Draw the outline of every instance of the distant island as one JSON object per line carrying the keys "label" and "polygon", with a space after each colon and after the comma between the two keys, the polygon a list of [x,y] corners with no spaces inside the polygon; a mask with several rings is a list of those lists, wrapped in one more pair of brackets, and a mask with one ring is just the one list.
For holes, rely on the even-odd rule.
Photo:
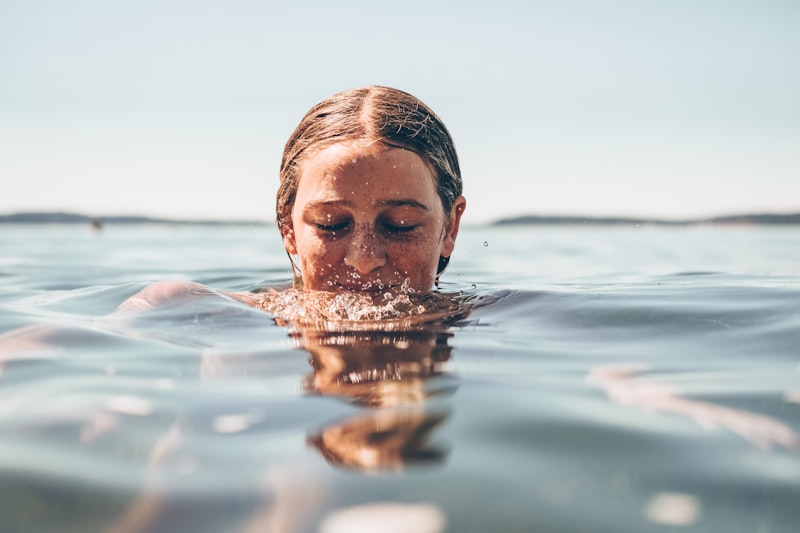
{"label": "distant island", "polygon": [[543,216],[529,215],[500,219],[491,224],[496,226],[521,225],[662,225],[677,226],[700,225],[793,225],[800,224],[800,213],[792,214],[747,214],[733,215],[705,218],[683,219],[677,220],[642,218],[608,217],[554,216]]}
{"label": "distant island", "polygon": [[0,224],[6,223],[17,224],[76,224],[91,225],[97,227],[108,225],[162,224],[171,225],[200,225],[219,226],[230,225],[243,226],[264,225],[272,223],[262,220],[219,220],[209,219],[191,220],[156,218],[141,216],[111,216],[93,217],[81,214],[61,212],[24,212],[7,215],[0,215]]}
{"label": "distant island", "polygon": [[[487,224],[493,226],[532,225],[653,225],[676,226],[705,225],[800,225],[800,213],[793,214],[744,214],[713,217],[675,220],[651,218],[602,217],[584,216],[550,216],[528,215],[500,219]],[[23,212],[0,216],[0,224],[80,224],[93,226],[99,228],[105,225],[133,225],[140,224],[230,226],[256,226],[275,225],[272,220],[229,220],[207,219],[192,220],[156,218],[143,216],[110,216],[94,217],[82,214],[62,212]]]}

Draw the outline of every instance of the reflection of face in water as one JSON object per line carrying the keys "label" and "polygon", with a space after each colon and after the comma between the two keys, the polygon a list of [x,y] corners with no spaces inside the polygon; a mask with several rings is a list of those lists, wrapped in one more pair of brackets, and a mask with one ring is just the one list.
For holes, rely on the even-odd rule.
{"label": "reflection of face in water", "polygon": [[393,406],[419,402],[437,393],[436,389],[443,382],[431,378],[444,378],[442,367],[450,356],[452,349],[448,343],[450,333],[421,330],[402,332],[336,332],[306,331],[302,333],[301,347],[311,352],[310,362],[315,372],[308,376],[304,387],[308,392],[326,395],[340,396],[360,405],[376,408]]}
{"label": "reflection of face in water", "polygon": [[301,347],[309,351],[314,372],[306,377],[305,388],[310,393],[337,396],[373,410],[329,425],[308,439],[330,463],[360,470],[377,470],[398,469],[407,465],[442,460],[444,453],[429,442],[430,433],[449,415],[449,407],[433,399],[451,394],[456,386],[452,377],[445,374],[442,367],[449,358],[452,348],[447,344],[450,334],[444,331],[421,330],[401,332],[338,332],[304,331],[297,335]]}

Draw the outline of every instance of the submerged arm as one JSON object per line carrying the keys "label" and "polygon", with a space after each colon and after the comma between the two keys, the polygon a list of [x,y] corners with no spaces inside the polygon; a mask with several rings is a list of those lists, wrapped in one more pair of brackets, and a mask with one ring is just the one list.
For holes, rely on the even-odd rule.
{"label": "submerged arm", "polygon": [[[245,293],[231,293],[216,291],[198,283],[180,280],[168,280],[150,284],[123,302],[110,314],[99,319],[98,326],[105,322],[117,326],[129,324],[131,319],[157,309],[180,305],[201,298],[228,298],[253,306],[256,299]],[[0,334],[0,374],[6,362],[17,359],[41,359],[54,357],[61,351],[60,347],[72,345],[85,339],[98,335],[98,331],[83,324],[35,324]]]}
{"label": "submerged arm", "polygon": [[588,383],[602,387],[611,400],[621,405],[652,411],[669,412],[687,417],[706,428],[724,428],[739,435],[760,449],[770,449],[774,444],[790,449],[800,449],[800,437],[786,424],[774,418],[756,413],[683,397],[664,385],[640,376],[646,368],[639,366],[628,365],[626,366],[606,366],[593,369],[587,378]]}

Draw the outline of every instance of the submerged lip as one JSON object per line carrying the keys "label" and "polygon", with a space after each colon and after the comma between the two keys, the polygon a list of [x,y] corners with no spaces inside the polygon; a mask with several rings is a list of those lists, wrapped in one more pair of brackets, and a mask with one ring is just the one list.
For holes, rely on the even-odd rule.
{"label": "submerged lip", "polygon": [[376,282],[354,283],[349,284],[334,282],[331,286],[337,290],[368,294],[378,294],[387,292],[395,289],[401,285],[392,283],[374,283]]}
{"label": "submerged lip", "polygon": [[377,294],[387,292],[393,289],[395,287],[386,285],[382,286],[349,286],[341,285],[337,287],[344,291],[361,293],[370,294]]}

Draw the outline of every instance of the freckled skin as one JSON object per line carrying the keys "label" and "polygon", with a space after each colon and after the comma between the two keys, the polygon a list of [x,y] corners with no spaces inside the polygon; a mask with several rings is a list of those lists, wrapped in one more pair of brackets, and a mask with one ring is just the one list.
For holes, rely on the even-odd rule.
{"label": "freckled skin", "polygon": [[461,216],[466,204],[463,196],[457,199],[450,215],[446,216],[436,189],[434,175],[419,155],[413,152],[380,144],[340,143],[326,148],[306,159],[301,166],[297,194],[291,214],[291,229],[284,234],[284,244],[290,253],[299,257],[305,287],[312,290],[378,292],[402,285],[407,278],[409,287],[417,291],[428,291],[434,283],[439,256],[449,257],[453,250]]}

